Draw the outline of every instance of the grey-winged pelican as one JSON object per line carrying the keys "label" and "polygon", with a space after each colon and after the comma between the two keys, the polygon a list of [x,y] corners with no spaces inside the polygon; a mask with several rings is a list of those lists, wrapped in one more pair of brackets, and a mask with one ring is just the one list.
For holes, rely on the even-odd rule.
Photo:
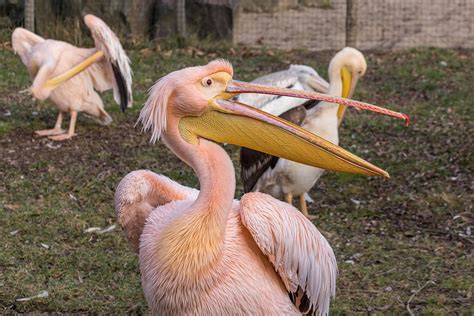
{"label": "grey-winged pelican", "polygon": [[[312,167],[252,150],[247,148],[241,148],[241,175],[245,192],[256,191],[264,192],[281,199],[285,198],[288,203],[292,203],[293,196],[299,197],[300,208],[304,215],[309,216],[306,204],[306,199],[311,199],[306,193],[312,188],[323,173],[323,169]],[[290,102],[281,98],[281,104],[279,99],[272,100],[271,113],[278,115],[279,106],[285,110],[280,117],[292,122],[313,133],[337,145],[339,141],[338,134],[338,127],[344,115],[346,106],[322,101],[314,107],[315,102],[298,100],[301,104],[295,107],[289,107]],[[356,86],[358,79],[365,74],[367,67],[366,61],[362,53],[353,48],[347,47],[336,54],[329,64],[329,76],[330,82],[328,94],[340,97],[350,98]],[[277,78],[286,72],[278,72],[255,80],[255,82],[265,81],[265,78]],[[260,108],[265,110],[269,109],[266,105]],[[238,99],[242,102],[246,102],[247,100]],[[317,82],[323,82],[323,78]]]}

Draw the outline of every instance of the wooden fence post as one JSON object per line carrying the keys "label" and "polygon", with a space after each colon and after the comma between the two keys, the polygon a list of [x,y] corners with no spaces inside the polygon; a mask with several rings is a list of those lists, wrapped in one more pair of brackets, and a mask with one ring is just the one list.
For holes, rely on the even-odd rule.
{"label": "wooden fence post", "polygon": [[33,32],[35,31],[35,1],[33,0],[26,0],[25,3],[24,13],[25,19],[25,28]]}
{"label": "wooden fence post", "polygon": [[346,0],[346,46],[352,46],[352,47],[356,46],[357,38],[357,26],[356,1],[358,0]]}
{"label": "wooden fence post", "polygon": [[185,37],[186,35],[186,15],[185,0],[177,0],[177,9],[176,7],[177,13],[177,25],[178,33],[180,37]]}

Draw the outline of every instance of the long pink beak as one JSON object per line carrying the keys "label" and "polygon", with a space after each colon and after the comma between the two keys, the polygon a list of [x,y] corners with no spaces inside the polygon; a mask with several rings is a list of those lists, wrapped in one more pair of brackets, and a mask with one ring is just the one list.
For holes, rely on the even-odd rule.
{"label": "long pink beak", "polygon": [[233,80],[232,80],[227,83],[226,92],[235,94],[246,93],[254,93],[301,98],[305,99],[318,100],[332,103],[341,104],[364,110],[366,110],[393,117],[405,120],[407,126],[410,122],[410,118],[407,114],[394,111],[388,109],[363,102],[353,100],[339,97],[336,97],[320,93],[309,91],[296,90],[284,88],[278,88]]}

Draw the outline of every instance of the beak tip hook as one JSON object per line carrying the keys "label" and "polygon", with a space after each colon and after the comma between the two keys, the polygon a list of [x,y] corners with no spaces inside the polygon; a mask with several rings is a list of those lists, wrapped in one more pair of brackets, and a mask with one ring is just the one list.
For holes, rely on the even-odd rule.
{"label": "beak tip hook", "polygon": [[410,124],[410,116],[407,114],[403,114],[404,116],[405,122],[405,126],[409,126]]}

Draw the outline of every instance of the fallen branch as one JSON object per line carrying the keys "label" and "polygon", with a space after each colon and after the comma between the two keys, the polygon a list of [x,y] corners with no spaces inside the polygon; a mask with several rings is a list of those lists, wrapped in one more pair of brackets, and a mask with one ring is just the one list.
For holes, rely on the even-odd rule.
{"label": "fallen branch", "polygon": [[408,313],[412,316],[416,315],[411,311],[410,306],[410,304],[414,297],[422,290],[426,287],[431,284],[437,284],[433,281],[432,280],[428,281],[421,287],[413,293],[407,302],[406,308],[407,308]]}

